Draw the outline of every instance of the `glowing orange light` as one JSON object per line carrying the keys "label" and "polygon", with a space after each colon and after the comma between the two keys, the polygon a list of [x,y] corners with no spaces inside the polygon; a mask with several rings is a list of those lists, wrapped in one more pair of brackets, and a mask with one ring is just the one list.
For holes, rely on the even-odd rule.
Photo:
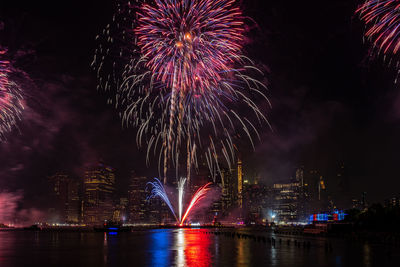
{"label": "glowing orange light", "polygon": [[185,36],[186,41],[187,40],[191,40],[191,38],[192,38],[190,33],[186,33]]}
{"label": "glowing orange light", "polygon": [[180,48],[184,45],[183,44],[181,41],[177,41],[176,44],[177,47]]}

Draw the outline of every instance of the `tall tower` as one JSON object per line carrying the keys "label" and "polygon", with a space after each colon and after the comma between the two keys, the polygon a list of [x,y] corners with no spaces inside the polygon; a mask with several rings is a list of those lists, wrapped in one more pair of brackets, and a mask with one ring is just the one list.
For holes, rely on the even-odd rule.
{"label": "tall tower", "polygon": [[239,208],[242,208],[243,206],[243,178],[242,163],[241,159],[238,159],[237,166],[237,170],[238,188],[238,204]]}
{"label": "tall tower", "polygon": [[49,178],[52,194],[51,207],[50,211],[54,211],[54,214],[51,215],[53,221],[56,218],[58,223],[78,223],[79,213],[79,182],[73,179],[68,175],[64,173],[57,173]]}
{"label": "tall tower", "polygon": [[303,186],[304,184],[304,172],[302,168],[298,168],[296,171],[296,181],[299,182],[300,186]]}
{"label": "tall tower", "polygon": [[114,169],[105,165],[100,162],[94,167],[86,170],[84,178],[84,222],[91,225],[102,224],[107,220],[112,220],[114,209],[113,199],[115,191],[115,178]]}
{"label": "tall tower", "polygon": [[146,220],[148,214],[147,210],[146,196],[146,192],[145,190],[147,181],[147,177],[139,176],[132,172],[129,186],[128,197],[128,201],[129,223],[144,223]]}

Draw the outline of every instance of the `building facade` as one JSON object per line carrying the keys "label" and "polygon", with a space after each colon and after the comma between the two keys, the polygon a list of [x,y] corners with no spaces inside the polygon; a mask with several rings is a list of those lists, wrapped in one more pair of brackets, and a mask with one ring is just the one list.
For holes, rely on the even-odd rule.
{"label": "building facade", "polygon": [[53,223],[78,223],[80,215],[80,182],[72,178],[68,175],[61,172],[49,177],[49,181],[51,189],[51,199],[52,206],[49,213],[50,215],[49,221]]}
{"label": "building facade", "polygon": [[107,166],[100,162],[97,166],[90,168],[85,172],[84,181],[84,198],[83,223],[90,225],[97,225],[102,224],[107,221],[111,221],[113,217],[114,209],[115,180],[114,170],[110,167]]}
{"label": "building facade", "polygon": [[148,218],[148,214],[149,210],[148,208],[149,204],[147,200],[146,185],[147,181],[147,177],[142,176],[138,176],[133,172],[132,172],[129,185],[128,198],[128,219],[129,223],[141,223],[145,222]]}

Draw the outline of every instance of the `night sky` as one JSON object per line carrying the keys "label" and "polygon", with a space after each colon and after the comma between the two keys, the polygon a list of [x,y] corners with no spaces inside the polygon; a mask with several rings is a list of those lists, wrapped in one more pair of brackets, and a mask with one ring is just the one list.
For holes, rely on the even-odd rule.
{"label": "night sky", "polygon": [[[374,52],[369,43],[363,40],[364,27],[354,12],[360,1],[339,0],[335,1],[282,1],[248,0],[242,2],[243,12],[257,22],[257,27],[251,29],[246,49],[248,55],[264,68],[269,88],[268,95],[273,105],[267,114],[273,129],[262,129],[262,142],[257,144],[255,153],[243,150],[246,173],[259,174],[262,181],[268,184],[293,177],[296,168],[302,166],[320,171],[334,197],[339,198],[339,193],[335,189],[341,181],[336,178],[337,169],[343,163],[346,170],[346,191],[358,198],[362,191],[367,191],[369,201],[381,201],[385,198],[398,194],[400,166],[398,159],[400,128],[400,84],[395,83],[395,70],[389,66],[388,60]],[[36,86],[25,87],[27,105],[18,131],[13,132],[0,146],[0,190],[23,190],[30,205],[42,205],[46,202],[45,193],[47,177],[59,171],[65,171],[77,177],[82,176],[85,166],[101,159],[116,169],[118,188],[125,189],[131,169],[150,177],[158,175],[156,165],[145,168],[145,152],[136,148],[134,129],[123,129],[116,110],[106,104],[107,97],[96,89],[96,77],[90,66],[96,44],[94,38],[111,20],[114,6],[112,1],[2,1],[0,5],[0,21],[4,21],[4,29],[0,35],[0,43],[17,56],[19,50],[28,53],[19,61],[19,67],[29,74]]]}

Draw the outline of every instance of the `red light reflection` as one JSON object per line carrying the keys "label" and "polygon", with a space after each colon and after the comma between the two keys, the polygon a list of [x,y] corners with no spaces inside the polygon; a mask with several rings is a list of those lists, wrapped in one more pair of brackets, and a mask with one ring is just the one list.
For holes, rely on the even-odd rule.
{"label": "red light reflection", "polygon": [[198,230],[192,229],[187,229],[185,232],[185,240],[186,246],[185,253],[187,266],[211,266],[211,255],[209,249],[211,243],[210,236],[205,234]]}

